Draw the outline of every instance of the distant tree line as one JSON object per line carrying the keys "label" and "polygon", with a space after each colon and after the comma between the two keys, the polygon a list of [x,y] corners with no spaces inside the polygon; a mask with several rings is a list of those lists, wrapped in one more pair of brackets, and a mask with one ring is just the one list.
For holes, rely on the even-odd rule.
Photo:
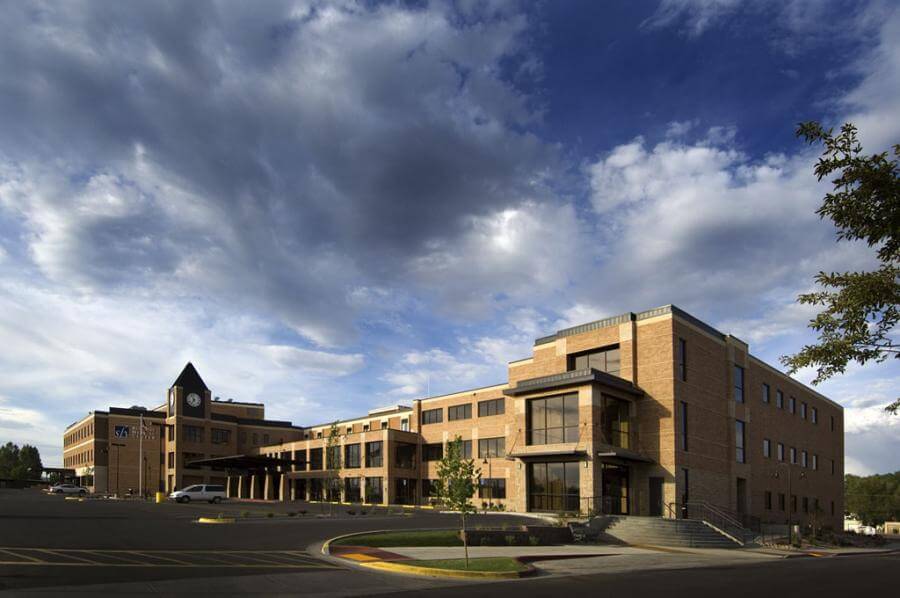
{"label": "distant tree line", "polygon": [[20,448],[12,442],[8,442],[0,448],[0,478],[21,480],[32,479],[40,479],[43,468],[39,452],[36,447],[26,444]]}
{"label": "distant tree line", "polygon": [[900,521],[900,471],[892,473],[864,476],[846,475],[844,485],[846,511],[860,519],[864,524],[873,526],[880,525],[887,521]]}

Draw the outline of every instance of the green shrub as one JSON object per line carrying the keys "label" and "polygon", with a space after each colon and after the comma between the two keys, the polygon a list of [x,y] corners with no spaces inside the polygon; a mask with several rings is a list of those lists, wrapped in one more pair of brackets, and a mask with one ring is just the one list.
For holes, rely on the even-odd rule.
{"label": "green shrub", "polygon": [[504,536],[504,538],[506,545],[510,546],[514,546],[518,544],[518,537],[515,535],[509,534]]}
{"label": "green shrub", "polygon": [[480,541],[480,545],[483,546],[491,546],[492,544],[491,538],[486,535],[481,537]]}
{"label": "green shrub", "polygon": [[540,545],[540,539],[536,536],[532,535],[528,535],[528,542],[530,546],[536,546]]}

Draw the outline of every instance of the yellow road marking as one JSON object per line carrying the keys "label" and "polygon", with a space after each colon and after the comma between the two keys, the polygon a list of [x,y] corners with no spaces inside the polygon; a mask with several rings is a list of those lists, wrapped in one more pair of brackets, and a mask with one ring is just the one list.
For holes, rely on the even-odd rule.
{"label": "yellow road marking", "polygon": [[142,552],[135,551],[135,554],[141,556],[163,560],[170,561],[177,564],[183,565],[190,566],[190,563],[169,557],[150,553],[146,554]]}
{"label": "yellow road marking", "polygon": [[63,558],[69,558],[78,561],[90,564],[94,564],[98,565],[102,563],[88,559],[78,556],[61,553],[55,550],[47,549],[32,549],[40,552]]}
{"label": "yellow road marking", "polygon": [[347,554],[340,554],[341,557],[361,562],[376,561],[382,560],[382,559],[369,555],[361,553],[349,553]]}
{"label": "yellow road marking", "polygon": [[[112,554],[106,554],[106,551],[99,549],[94,550],[89,550],[85,552],[96,557],[103,557],[115,559],[130,564],[141,566],[146,566],[146,563],[139,560],[127,558],[123,556],[118,556],[122,553]],[[134,554],[129,552],[126,554]],[[107,563],[99,563],[102,564],[109,564]]]}
{"label": "yellow road marking", "polygon": [[0,551],[13,556],[14,557],[26,559],[30,561],[38,563],[42,563],[47,562],[32,556],[25,554],[18,553],[12,550],[0,549]]}

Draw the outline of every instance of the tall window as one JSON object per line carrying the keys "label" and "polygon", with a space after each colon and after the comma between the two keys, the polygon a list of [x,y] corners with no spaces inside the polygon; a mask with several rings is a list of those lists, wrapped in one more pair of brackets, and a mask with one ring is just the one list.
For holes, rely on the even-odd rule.
{"label": "tall window", "polygon": [[738,463],[746,463],[745,444],[745,422],[736,419],[735,438],[736,436],[736,457]]}
{"label": "tall window", "polygon": [[740,403],[744,403],[744,368],[740,366],[734,365],[734,400]]}
{"label": "tall window", "polygon": [[422,460],[425,462],[442,460],[443,454],[443,443],[435,443],[423,445],[422,454]]}
{"label": "tall window", "polygon": [[772,508],[772,495],[771,491],[765,491],[765,509],[767,510],[771,510]]}
{"label": "tall window", "polygon": [[782,443],[778,443],[777,448],[777,456],[778,460],[783,462],[784,460],[784,446]]}
{"label": "tall window", "polygon": [[309,452],[309,469],[312,471],[323,470],[323,448],[311,448]]}
{"label": "tall window", "polygon": [[770,386],[764,382],[762,385],[762,399],[763,403],[768,404],[770,401]]}
{"label": "tall window", "polygon": [[779,493],[778,496],[778,500],[779,510],[781,511],[785,511],[786,504],[785,502],[785,498],[786,498],[784,493]]}
{"label": "tall window", "polygon": [[479,439],[478,444],[478,458],[492,458],[503,457],[505,454],[505,437],[497,437],[495,438],[487,438]]}
{"label": "tall window", "polygon": [[383,479],[380,477],[365,477],[365,502],[371,504],[383,503]]}
{"label": "tall window", "polygon": [[681,410],[681,447],[683,451],[688,451],[688,404],[682,400],[680,404]]}
{"label": "tall window", "polygon": [[686,340],[678,337],[676,347],[676,361],[677,365],[678,379],[682,381],[687,381],[686,348]]}
{"label": "tall window", "polygon": [[802,420],[807,418],[807,403],[805,402],[801,402],[800,411]]}
{"label": "tall window", "polygon": [[359,468],[361,465],[361,453],[360,444],[351,444],[349,445],[345,445],[345,462],[344,466],[347,468]]}
{"label": "tall window", "polygon": [[682,497],[681,499],[682,505],[686,505],[689,501],[690,497],[689,486],[689,470],[686,468],[682,468],[683,483],[682,492]]}
{"label": "tall window", "polygon": [[568,361],[568,371],[581,370],[590,368],[602,371],[619,376],[621,367],[619,346],[615,346],[598,350],[581,353],[569,356]]}
{"label": "tall window", "polygon": [[811,419],[812,423],[817,424],[818,420],[818,415],[817,408],[812,406],[811,411]]}
{"label": "tall window", "polygon": [[366,467],[383,467],[383,441],[377,441],[375,442],[370,442],[366,443]]}
{"label": "tall window", "polygon": [[528,497],[530,510],[541,511],[558,511],[575,512],[579,511],[579,462],[528,463],[528,480],[529,488]]}
{"label": "tall window", "polygon": [[412,469],[414,465],[416,450],[416,445],[407,443],[398,443],[395,450],[396,456],[395,462],[397,468],[406,469]]}
{"label": "tall window", "polygon": [[793,415],[796,411],[796,401],[795,397],[791,396],[788,401],[789,411]]}
{"label": "tall window", "polygon": [[780,409],[784,409],[784,396],[782,391],[780,390],[776,390],[776,407]]}
{"label": "tall window", "polygon": [[771,449],[770,440],[768,439],[763,439],[763,454],[765,458],[770,458],[771,456]]}
{"label": "tall window", "polygon": [[462,440],[460,444],[460,454],[461,458],[466,459],[472,459],[472,440]]}
{"label": "tall window", "polygon": [[478,402],[478,416],[483,417],[497,415],[505,413],[505,399],[501,398],[497,399],[492,399]]}
{"label": "tall window", "polygon": [[328,469],[335,469],[341,467],[341,446],[338,445],[330,447],[326,447],[326,465]]}
{"label": "tall window", "polygon": [[472,406],[469,402],[469,404],[460,405],[448,407],[448,421],[470,419],[472,416]]}
{"label": "tall window", "polygon": [[630,403],[627,401],[608,396],[603,396],[603,410],[601,416],[601,420],[602,428],[606,441],[613,446],[624,448],[630,448],[630,421],[629,417],[630,407]]}
{"label": "tall window", "polygon": [[422,425],[440,423],[443,421],[443,411],[440,407],[436,409],[424,410],[421,414]]}
{"label": "tall window", "polygon": [[797,462],[796,455],[796,451],[795,447],[790,447],[789,454],[790,452],[790,463],[792,464],[796,464]]}
{"label": "tall window", "polygon": [[527,404],[526,416],[527,444],[534,445],[561,443],[572,443],[578,441],[578,394],[573,394],[529,400]]}
{"label": "tall window", "polygon": [[360,489],[361,491],[360,478],[356,477],[349,478],[345,478],[344,500],[348,502],[361,502],[361,496]]}
{"label": "tall window", "polygon": [[801,451],[801,466],[805,468],[808,466],[808,455],[806,450]]}
{"label": "tall window", "polygon": [[817,454],[813,454],[812,457],[812,469],[814,470],[818,470],[818,458]]}
{"label": "tall window", "polygon": [[195,426],[184,426],[184,437],[186,441],[191,442],[197,442],[195,443],[203,442],[203,428]]}

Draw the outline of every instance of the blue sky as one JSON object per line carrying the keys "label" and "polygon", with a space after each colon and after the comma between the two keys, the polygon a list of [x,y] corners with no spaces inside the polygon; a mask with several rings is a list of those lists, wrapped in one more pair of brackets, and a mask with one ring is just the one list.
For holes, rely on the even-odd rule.
{"label": "blue sky", "polygon": [[[591,319],[673,303],[750,343],[752,352],[771,363],[812,339],[804,327],[814,312],[795,303],[816,271],[869,268],[873,252],[859,245],[835,242],[833,229],[813,214],[827,188],[811,175],[816,152],[793,137],[799,120],[858,123],[865,149],[876,152],[900,140],[900,13],[893,2],[687,0],[531,3],[460,0],[456,2],[273,2],[254,7],[228,2],[194,2],[164,7],[123,3],[10,4],[0,30],[0,439],[37,444],[48,463],[60,463],[62,429],[91,409],[133,404],[156,405],[185,362],[192,360],[218,397],[266,402],[269,416],[309,425],[422,396],[504,381],[506,362],[527,356],[534,338]],[[865,473],[900,469],[900,419],[879,411],[900,388],[900,366],[890,363],[851,369],[818,388],[847,408],[847,471]]]}

